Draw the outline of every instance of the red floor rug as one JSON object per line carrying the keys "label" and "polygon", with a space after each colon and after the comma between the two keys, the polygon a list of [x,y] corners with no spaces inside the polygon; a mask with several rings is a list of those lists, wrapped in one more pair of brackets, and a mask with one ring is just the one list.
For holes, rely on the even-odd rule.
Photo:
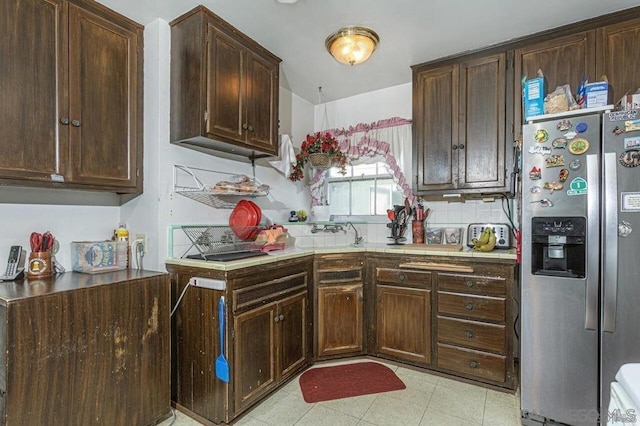
{"label": "red floor rug", "polygon": [[369,394],[405,389],[405,385],[392,370],[381,364],[374,362],[364,362],[358,363],[309,369],[300,376],[299,381],[304,400],[308,403],[312,403]]}

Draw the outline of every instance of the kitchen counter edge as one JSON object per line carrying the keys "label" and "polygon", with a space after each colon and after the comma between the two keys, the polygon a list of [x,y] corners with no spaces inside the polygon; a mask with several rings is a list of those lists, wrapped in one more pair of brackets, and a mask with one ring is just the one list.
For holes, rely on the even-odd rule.
{"label": "kitchen counter edge", "polygon": [[500,249],[489,252],[478,252],[471,249],[464,249],[460,251],[454,251],[436,250],[404,249],[400,246],[389,247],[385,244],[368,244],[360,246],[338,246],[307,248],[290,248],[269,252],[268,255],[227,262],[221,262],[179,258],[168,258],[164,260],[166,264],[217,270],[228,271],[265,264],[278,261],[292,259],[317,254],[354,253],[380,253],[412,255],[454,257],[481,259],[517,260],[515,249]]}

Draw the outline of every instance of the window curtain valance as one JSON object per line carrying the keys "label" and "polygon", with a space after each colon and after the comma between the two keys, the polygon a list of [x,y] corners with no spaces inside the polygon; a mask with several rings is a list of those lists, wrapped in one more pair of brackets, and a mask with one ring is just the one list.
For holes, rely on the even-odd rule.
{"label": "window curtain valance", "polygon": [[[411,187],[411,183],[407,181],[403,172],[405,165],[409,165],[411,160],[411,139],[412,135],[411,120],[395,117],[368,124],[363,123],[343,129],[335,129],[325,130],[338,140],[340,147],[353,165],[377,162],[384,162],[395,183],[399,186],[405,197],[414,203],[415,199]],[[312,198],[312,205],[319,205],[324,191],[324,185],[328,172],[317,170],[311,180],[310,185],[310,190]]]}

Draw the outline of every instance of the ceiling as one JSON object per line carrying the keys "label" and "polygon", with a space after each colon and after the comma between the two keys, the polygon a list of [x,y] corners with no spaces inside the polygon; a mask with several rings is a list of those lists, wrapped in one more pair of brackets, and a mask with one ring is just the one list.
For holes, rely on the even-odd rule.
{"label": "ceiling", "polygon": [[[145,25],[159,18],[169,22],[201,3],[282,59],[280,84],[313,104],[335,100],[379,89],[411,82],[411,65],[429,61],[449,55],[506,41],[518,37],[638,5],[638,0],[539,0],[535,2],[515,0],[300,0],[292,4],[283,4],[273,0],[98,0],[103,4]],[[325,51],[324,42],[329,34],[346,25],[358,25],[370,27],[380,36],[380,44],[369,61],[354,67],[338,63]],[[322,97],[317,91],[322,86]]]}

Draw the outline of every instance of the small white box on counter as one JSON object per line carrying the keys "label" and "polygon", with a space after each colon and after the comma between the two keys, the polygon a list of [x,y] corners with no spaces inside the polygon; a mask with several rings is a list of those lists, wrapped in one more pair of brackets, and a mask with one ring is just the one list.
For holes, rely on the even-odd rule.
{"label": "small white box on counter", "polygon": [[72,269],[77,272],[88,273],[92,274],[112,271],[126,269],[127,265],[127,243],[119,241],[82,241],[71,243]]}

